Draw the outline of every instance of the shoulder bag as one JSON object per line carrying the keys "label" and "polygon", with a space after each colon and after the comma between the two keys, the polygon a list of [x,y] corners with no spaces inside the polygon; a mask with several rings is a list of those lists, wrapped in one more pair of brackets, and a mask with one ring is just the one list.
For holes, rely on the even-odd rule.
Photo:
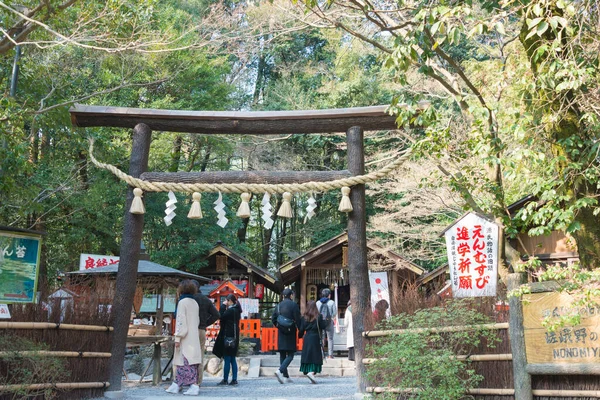
{"label": "shoulder bag", "polygon": [[292,327],[293,327],[295,323],[293,319],[288,318],[279,313],[279,305],[278,303],[277,310],[278,315],[277,318],[277,327],[284,333],[291,333],[292,331]]}

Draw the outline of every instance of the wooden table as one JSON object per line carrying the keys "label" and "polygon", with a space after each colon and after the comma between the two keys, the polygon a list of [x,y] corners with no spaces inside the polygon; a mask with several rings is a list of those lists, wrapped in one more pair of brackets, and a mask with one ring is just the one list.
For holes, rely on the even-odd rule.
{"label": "wooden table", "polygon": [[157,385],[162,382],[161,359],[161,344],[174,341],[172,336],[152,335],[146,335],[144,336],[128,336],[126,344],[127,347],[133,347],[153,344],[154,346],[153,356],[144,370],[140,379],[140,384],[153,362],[154,363],[153,374],[153,385]]}

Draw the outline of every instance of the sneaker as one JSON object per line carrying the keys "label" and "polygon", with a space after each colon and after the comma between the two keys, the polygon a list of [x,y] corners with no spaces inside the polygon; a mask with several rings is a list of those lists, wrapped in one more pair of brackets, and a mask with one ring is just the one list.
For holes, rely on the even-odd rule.
{"label": "sneaker", "polygon": [[317,382],[315,377],[315,373],[313,372],[309,372],[307,375],[307,376],[311,382],[311,383],[316,384]]}
{"label": "sneaker", "polygon": [[233,380],[228,384],[231,385],[238,385],[238,381],[237,380]]}
{"label": "sneaker", "polygon": [[294,382],[293,381],[290,377],[286,377],[285,379],[285,383],[286,383],[290,384]]}
{"label": "sneaker", "polygon": [[180,388],[174,381],[167,390],[166,388],[166,392],[175,394],[179,393]]}
{"label": "sneaker", "polygon": [[199,395],[200,388],[198,385],[192,384],[187,391],[182,394],[187,395],[191,395],[195,396]]}
{"label": "sneaker", "polygon": [[332,359],[336,358],[332,355],[328,356],[328,359]]}
{"label": "sneaker", "polygon": [[274,374],[279,382],[280,384],[284,384],[284,378],[282,374],[279,370],[276,370]]}
{"label": "sneaker", "polygon": [[227,380],[224,379],[217,384],[217,385],[221,386],[224,385],[228,385],[228,384]]}

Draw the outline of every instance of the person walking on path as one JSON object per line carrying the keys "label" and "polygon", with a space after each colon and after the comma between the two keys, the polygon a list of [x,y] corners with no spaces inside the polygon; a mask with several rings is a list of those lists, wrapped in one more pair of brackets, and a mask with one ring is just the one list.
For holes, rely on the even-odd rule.
{"label": "person walking on path", "polygon": [[319,312],[315,301],[308,301],[305,312],[302,317],[299,329],[299,337],[303,339],[300,371],[310,379],[311,383],[316,384],[315,374],[322,372],[323,358],[323,350],[321,338],[321,333],[326,326],[326,323]]}
{"label": "person walking on path", "polygon": [[199,316],[198,333],[203,361],[198,370],[199,375],[198,378],[198,386],[202,386],[204,371],[204,363],[206,351],[206,328],[211,325],[219,319],[220,315],[219,311],[216,308],[212,300],[207,297],[198,290],[200,286],[198,280],[193,280],[194,283],[197,289],[197,293],[193,297],[197,303],[199,308]]}
{"label": "person walking on path", "polygon": [[337,310],[336,303],[332,300],[329,297],[331,293],[331,289],[325,288],[322,292],[322,296],[320,300],[315,303],[326,324],[325,332],[327,337],[328,358],[333,359],[335,326],[337,317]]}
{"label": "person walking on path", "polygon": [[346,328],[347,341],[346,346],[348,350],[348,358],[351,362],[355,360],[354,347],[353,326],[351,306],[351,301],[348,301],[348,305],[345,312],[344,319],[344,325]]}
{"label": "person walking on path", "polygon": [[190,280],[184,280],[179,284],[178,293],[180,294],[176,312],[175,348],[173,362],[176,367],[175,381],[171,385],[166,391],[170,393],[179,393],[180,388],[185,385],[190,385],[189,389],[183,394],[188,395],[199,395],[198,376],[198,366],[202,364],[202,356],[197,329],[199,316],[198,305],[193,297],[197,290],[195,284]]}
{"label": "person walking on path", "polygon": [[[213,354],[220,358],[224,358],[223,380],[217,385],[238,385],[237,379],[238,369],[236,358],[239,347],[240,333],[239,325],[242,311],[235,295],[231,294],[226,296],[226,301],[220,306],[220,330],[216,339],[213,350]],[[229,374],[230,368],[232,371],[232,380],[228,383]]]}
{"label": "person walking on path", "polygon": [[272,322],[278,329],[278,350],[280,354],[280,365],[279,370],[275,371],[275,375],[279,383],[283,384],[284,382],[291,383],[288,371],[288,367],[293,360],[296,350],[296,344],[297,328],[300,324],[301,318],[299,306],[293,301],[294,293],[290,288],[282,290],[283,299],[276,308],[272,316]]}

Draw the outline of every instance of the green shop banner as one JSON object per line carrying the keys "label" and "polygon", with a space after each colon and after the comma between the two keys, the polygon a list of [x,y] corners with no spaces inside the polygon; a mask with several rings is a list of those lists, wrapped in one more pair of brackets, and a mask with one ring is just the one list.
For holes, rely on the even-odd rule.
{"label": "green shop banner", "polygon": [[36,293],[40,259],[41,245],[41,239],[39,236],[23,233],[17,233],[0,230],[0,303],[27,303],[34,302]]}

